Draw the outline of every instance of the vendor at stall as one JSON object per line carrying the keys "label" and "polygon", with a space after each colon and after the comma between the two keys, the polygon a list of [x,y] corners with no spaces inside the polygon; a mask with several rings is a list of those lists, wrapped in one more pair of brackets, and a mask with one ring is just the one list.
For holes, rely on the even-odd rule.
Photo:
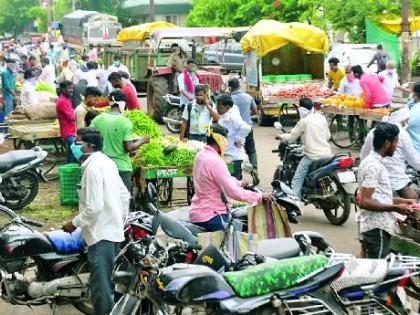
{"label": "vendor at stall", "polygon": [[270,194],[264,195],[260,193],[249,191],[242,188],[243,184],[230,175],[224,158],[224,154],[227,143],[228,130],[218,124],[213,124],[208,130],[206,137],[206,141],[207,145],[196,155],[193,172],[195,174],[193,178],[195,194],[192,199],[190,214],[190,221],[202,227],[211,232],[214,231],[223,230],[223,221],[227,220],[226,206],[221,200],[220,195],[222,188],[228,197],[237,200],[250,203],[259,203],[264,199],[270,199]]}
{"label": "vendor at stall", "polygon": [[134,152],[142,145],[150,141],[150,137],[144,137],[133,141],[132,122],[122,114],[125,110],[126,106],[126,96],[121,90],[115,90],[110,94],[111,110],[100,115],[93,119],[91,126],[99,130],[103,136],[104,144],[103,152],[115,162],[122,180],[129,191],[131,191],[131,184],[132,166],[129,154],[130,152]]}
{"label": "vendor at stall", "polygon": [[345,77],[345,73],[343,69],[338,67],[339,61],[339,59],[335,57],[331,57],[328,61],[330,69],[327,73],[328,80],[328,87],[337,90],[339,89],[341,80]]}
{"label": "vendor at stall", "polygon": [[24,83],[22,87],[21,98],[21,105],[24,106],[29,106],[38,105],[38,96],[35,89],[36,77],[34,72],[35,70],[31,68],[25,70],[24,75]]}
{"label": "vendor at stall", "polygon": [[210,100],[208,93],[208,87],[205,85],[196,85],[195,92],[196,98],[193,102],[193,104],[188,104],[184,109],[180,130],[180,140],[183,141],[187,139],[205,142],[206,136],[206,126],[210,126],[213,120],[218,121],[219,116],[216,110],[216,106]]}
{"label": "vendor at stall", "polygon": [[359,65],[351,67],[355,77],[355,78],[359,79],[360,85],[363,91],[365,103],[364,108],[370,109],[373,108],[385,108],[390,106],[391,99],[384,89],[381,82],[379,78],[376,74],[372,74],[364,73],[362,67]]}
{"label": "vendor at stall", "polygon": [[351,65],[347,65],[344,70],[345,70],[345,77],[340,81],[340,85],[338,91],[336,91],[340,94],[351,95],[361,98],[362,90],[359,83],[359,80],[354,76]]}
{"label": "vendor at stall", "polygon": [[83,94],[84,98],[82,103],[76,107],[75,111],[76,127],[76,131],[80,128],[86,127],[85,122],[85,118],[88,111],[94,107],[96,98],[102,96],[101,92],[98,88],[94,87],[87,87]]}

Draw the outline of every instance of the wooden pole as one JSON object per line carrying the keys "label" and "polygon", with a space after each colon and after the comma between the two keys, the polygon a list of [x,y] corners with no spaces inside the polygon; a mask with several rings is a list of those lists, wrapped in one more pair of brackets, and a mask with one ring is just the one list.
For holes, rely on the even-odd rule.
{"label": "wooden pole", "polygon": [[409,57],[409,22],[408,18],[409,4],[409,0],[402,0],[401,11],[402,24],[401,25],[401,81],[406,82],[410,80]]}

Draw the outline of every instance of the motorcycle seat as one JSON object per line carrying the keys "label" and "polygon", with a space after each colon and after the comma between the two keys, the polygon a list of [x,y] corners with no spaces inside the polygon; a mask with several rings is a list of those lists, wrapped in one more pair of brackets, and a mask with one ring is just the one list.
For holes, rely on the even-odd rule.
{"label": "motorcycle seat", "polygon": [[231,210],[233,218],[247,218],[248,212],[249,207],[247,206],[240,206],[242,207],[235,208]]}
{"label": "motorcycle seat", "polygon": [[80,251],[87,245],[82,237],[80,227],[71,233],[67,233],[61,230],[57,230],[46,233],[47,237],[53,246],[56,252],[60,254],[67,254]]}
{"label": "motorcycle seat", "polygon": [[353,259],[345,262],[345,269],[341,276],[337,279],[332,282],[332,288],[337,292],[348,289],[354,288],[359,286],[368,285],[383,281],[386,278],[388,270],[388,263],[386,259]]}
{"label": "motorcycle seat", "polygon": [[259,296],[286,289],[302,283],[302,279],[320,269],[325,267],[328,263],[328,258],[322,255],[311,255],[285,259],[274,262],[260,264],[241,271],[227,272],[223,275],[225,279],[239,297],[243,298],[247,298],[255,296]]}
{"label": "motorcycle seat", "polygon": [[329,158],[325,158],[317,160],[312,164],[308,173],[309,173],[318,169],[333,162],[336,158],[344,156],[347,156],[347,154],[343,153],[338,153],[333,156]]}
{"label": "motorcycle seat", "polygon": [[16,151],[11,151],[0,155],[0,172],[5,172],[16,166],[20,165],[25,164],[37,158],[38,157],[37,152],[36,152],[32,150],[14,150]]}
{"label": "motorcycle seat", "polygon": [[171,103],[180,104],[180,97],[178,96],[170,95],[168,98]]}
{"label": "motorcycle seat", "polygon": [[269,239],[258,241],[256,253],[268,257],[278,259],[290,258],[299,256],[300,251],[300,247],[297,241],[293,238],[284,238],[280,239]]}

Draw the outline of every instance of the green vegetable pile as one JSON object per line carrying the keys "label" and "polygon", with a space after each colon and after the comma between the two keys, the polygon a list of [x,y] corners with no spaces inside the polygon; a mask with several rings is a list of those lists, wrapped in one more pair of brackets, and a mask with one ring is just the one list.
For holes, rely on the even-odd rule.
{"label": "green vegetable pile", "polygon": [[141,137],[148,136],[153,139],[157,139],[157,138],[161,137],[161,131],[160,126],[147,115],[147,114],[140,110],[132,110],[124,112],[124,115],[132,122],[133,126],[133,133]]}
{"label": "green vegetable pile", "polygon": [[35,90],[38,91],[44,91],[49,93],[54,96],[56,96],[56,90],[47,83],[42,81],[38,81],[35,86]]}
{"label": "green vegetable pile", "polygon": [[195,153],[187,150],[185,149],[178,149],[171,152],[167,155],[166,156],[167,165],[173,166],[182,165],[189,165],[193,164],[195,157]]}

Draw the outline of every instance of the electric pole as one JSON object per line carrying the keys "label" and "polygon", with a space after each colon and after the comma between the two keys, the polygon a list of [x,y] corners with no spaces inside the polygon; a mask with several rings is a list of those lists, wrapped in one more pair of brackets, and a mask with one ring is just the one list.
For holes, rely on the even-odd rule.
{"label": "electric pole", "polygon": [[149,22],[154,22],[155,20],[155,13],[154,0],[149,0]]}
{"label": "electric pole", "polygon": [[409,22],[408,18],[409,6],[409,0],[402,0],[401,11],[401,18],[402,20],[401,27],[401,81],[405,82],[409,81],[410,77],[409,60]]}

